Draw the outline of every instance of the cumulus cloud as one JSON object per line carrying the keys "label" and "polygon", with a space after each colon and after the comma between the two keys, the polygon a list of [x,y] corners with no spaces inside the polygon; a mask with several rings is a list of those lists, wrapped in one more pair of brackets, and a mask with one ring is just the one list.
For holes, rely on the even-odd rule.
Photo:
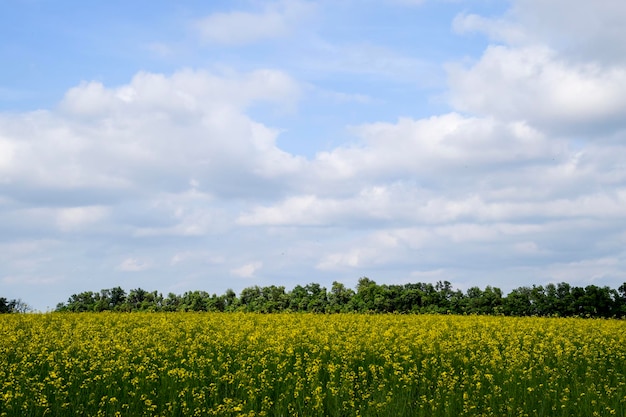
{"label": "cumulus cloud", "polygon": [[115,88],[108,88],[99,83],[92,82],[70,89],[57,110],[27,113],[14,117],[3,116],[0,120],[0,145],[4,151],[0,160],[0,181],[34,188],[41,187],[83,192],[87,189],[110,190],[114,193],[130,192],[136,188],[183,192],[191,178],[199,178],[205,190],[227,193],[239,182],[256,177],[260,183],[282,173],[297,169],[301,161],[278,148],[275,143],[278,132],[247,117],[243,111],[255,102],[293,103],[298,94],[298,85],[284,73],[268,70],[259,70],[248,74],[219,76],[208,72],[183,70],[168,77],[158,74],[138,73],[129,84]]}
{"label": "cumulus cloud", "polygon": [[623,219],[620,208],[624,202],[625,165],[610,156],[625,150],[621,145],[614,146],[612,152],[601,152],[606,147],[589,145],[582,149],[574,148],[564,139],[556,139],[522,122],[501,122],[493,118],[462,117],[456,113],[422,120],[402,119],[395,123],[375,123],[352,128],[361,140],[359,145],[339,147],[330,152],[319,153],[307,166],[305,194],[290,195],[272,203],[252,206],[238,217],[237,222],[245,226],[297,226],[392,227],[398,224],[433,225],[462,222],[485,222],[546,221],[592,217]]}
{"label": "cumulus cloud", "polygon": [[513,172],[519,176],[526,167],[533,166],[535,172],[548,164],[554,165],[556,158],[560,161],[569,153],[566,141],[546,137],[544,133],[521,121],[503,122],[493,118],[466,117],[455,113],[423,119],[402,118],[395,123],[374,123],[353,127],[352,131],[360,140],[356,144],[337,147],[331,151],[318,153],[311,165],[316,184],[324,184],[316,192],[332,196],[343,196],[362,190],[373,183],[384,185],[399,181],[411,185],[425,196],[445,187],[447,194],[469,187],[479,190],[485,182],[487,173],[499,173],[489,178],[490,183],[502,181]]}
{"label": "cumulus cloud", "polygon": [[167,112],[170,117],[192,115],[225,107],[232,109],[243,109],[257,101],[282,102],[295,100],[298,94],[298,85],[287,74],[275,70],[259,69],[246,74],[228,73],[216,74],[205,71],[181,70],[170,76],[145,72],[141,72],[135,75],[129,84],[114,88],[108,88],[97,82],[89,82],[70,89],[66,94],[60,108],[74,115],[104,116],[113,113],[117,115],[154,111]]}
{"label": "cumulus cloud", "polygon": [[560,133],[584,130],[601,130],[605,127],[614,128],[616,124],[623,126],[624,121],[622,116],[626,110],[626,67],[614,66],[600,66],[594,63],[572,64],[561,58],[552,50],[546,47],[520,47],[490,46],[478,62],[468,68],[452,67],[450,71],[451,103],[460,110],[476,114],[494,116],[501,120],[515,120],[528,122],[532,125]]}
{"label": "cumulus cloud", "polygon": [[626,109],[624,84],[626,74],[624,42],[626,31],[622,23],[626,15],[626,5],[616,1],[585,2],[525,0],[515,0],[505,15],[488,17],[470,13],[460,13],[453,21],[453,29],[460,34],[476,32],[485,34],[493,42],[478,60],[468,65],[453,65],[449,66],[450,103],[456,109],[467,113],[492,116],[502,120],[522,120],[551,134],[583,137],[598,136],[624,128],[623,114]]}

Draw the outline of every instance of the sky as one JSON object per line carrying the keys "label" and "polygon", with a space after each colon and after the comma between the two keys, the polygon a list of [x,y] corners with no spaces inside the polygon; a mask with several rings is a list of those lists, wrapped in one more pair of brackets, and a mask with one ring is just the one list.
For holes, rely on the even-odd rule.
{"label": "sky", "polygon": [[353,288],[363,275],[381,284],[448,281],[458,289],[491,285],[508,292],[516,287],[557,283],[617,287],[626,281],[626,22],[626,2],[615,0],[317,0],[144,1],[2,0],[0,10],[0,296],[21,299],[37,310],[49,311],[75,293],[115,287],[177,293],[198,290],[219,294],[252,286],[284,285],[287,289],[314,282],[330,287],[335,280]]}

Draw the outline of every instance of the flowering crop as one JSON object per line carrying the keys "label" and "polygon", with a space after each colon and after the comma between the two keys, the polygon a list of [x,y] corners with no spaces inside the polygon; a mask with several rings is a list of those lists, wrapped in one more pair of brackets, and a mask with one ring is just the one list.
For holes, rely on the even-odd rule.
{"label": "flowering crop", "polygon": [[626,321],[602,320],[418,315],[346,315],[210,313],[102,314],[67,314],[7,315],[0,317],[0,416],[193,416],[513,416],[626,415]]}

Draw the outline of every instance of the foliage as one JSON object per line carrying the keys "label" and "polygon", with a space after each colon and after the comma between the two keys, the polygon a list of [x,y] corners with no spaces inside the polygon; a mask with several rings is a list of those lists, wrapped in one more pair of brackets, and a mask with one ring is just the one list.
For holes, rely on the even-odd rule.
{"label": "foliage", "polygon": [[619,320],[587,320],[567,318],[526,318],[442,315],[288,314],[211,313],[197,314],[167,313],[141,314],[53,314],[4,315],[0,321],[0,416],[287,416],[465,416],[626,415],[626,322]]}
{"label": "foliage", "polygon": [[181,296],[171,293],[166,297],[156,291],[149,292],[140,288],[131,290],[128,294],[120,287],[93,292],[89,291],[72,295],[67,302],[57,305],[57,311],[83,312],[88,311],[225,311],[260,312],[264,313],[293,312],[337,313],[341,312],[474,314],[520,316],[600,317],[605,318],[626,316],[626,283],[617,290],[591,285],[584,287],[573,287],[566,283],[516,288],[505,297],[499,288],[487,286],[484,290],[474,286],[464,292],[453,289],[449,282],[427,283],[411,283],[403,285],[381,285],[364,276],[359,281],[355,292],[337,281],[333,283],[330,291],[316,283],[296,286],[289,292],[283,286],[249,287],[242,290],[239,297],[231,289],[222,295],[210,294],[204,291],[189,291]]}
{"label": "foliage", "polygon": [[0,314],[7,313],[25,313],[31,311],[30,306],[20,299],[13,299],[9,300],[4,297],[0,297]]}

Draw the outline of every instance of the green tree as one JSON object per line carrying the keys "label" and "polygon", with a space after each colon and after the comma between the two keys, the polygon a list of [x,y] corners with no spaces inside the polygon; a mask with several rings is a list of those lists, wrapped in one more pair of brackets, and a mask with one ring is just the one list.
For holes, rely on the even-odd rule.
{"label": "green tree", "polygon": [[602,317],[607,318],[617,315],[618,311],[618,307],[614,300],[615,296],[618,296],[617,292],[612,291],[609,287],[599,287],[594,285],[585,286],[585,295],[581,302],[584,314],[594,317]]}
{"label": "green tree", "polygon": [[240,300],[239,309],[243,311],[249,312],[260,311],[260,307],[263,303],[263,298],[261,288],[257,286],[252,287],[248,287],[243,289],[240,295]]}
{"label": "green tree", "polygon": [[2,297],[0,297],[0,314],[4,314],[12,312],[9,306],[9,302],[6,298]]}
{"label": "green tree", "polygon": [[558,315],[565,317],[571,316],[575,314],[576,312],[574,308],[574,299],[572,293],[572,289],[570,285],[564,282],[562,282],[556,285],[556,311]]}
{"label": "green tree", "polygon": [[302,311],[307,311],[308,307],[308,293],[306,288],[300,285],[296,285],[288,294],[288,309],[295,312]]}
{"label": "green tree", "polygon": [[179,306],[179,311],[194,311],[198,312],[203,311],[208,311],[208,304],[209,294],[204,291],[197,291],[189,291],[184,293],[181,298],[181,302]]}
{"label": "green tree", "polygon": [[533,307],[531,301],[531,289],[528,287],[520,287],[511,291],[503,301],[503,314],[511,316],[529,316],[533,314]]}
{"label": "green tree", "polygon": [[225,310],[227,311],[231,311],[235,310],[239,302],[239,301],[234,290],[228,288],[224,296]]}
{"label": "green tree", "polygon": [[327,292],[326,288],[321,286],[317,283],[311,283],[304,286],[307,294],[307,311],[311,312],[320,313],[325,312],[328,303]]}
{"label": "green tree", "polygon": [[181,297],[171,292],[170,292],[167,297],[163,301],[163,311],[171,312],[176,311],[178,311],[182,303],[181,298]]}
{"label": "green tree", "polygon": [[285,292],[285,286],[270,286],[261,288],[261,303],[258,307],[260,312],[269,313],[279,312],[286,310],[289,304],[289,300],[288,296]]}
{"label": "green tree", "polygon": [[361,277],[358,282],[356,295],[352,299],[352,303],[354,310],[364,312],[384,312],[389,311],[390,307],[389,293],[386,287],[376,284],[376,282],[366,277]]}
{"label": "green tree", "polygon": [[95,293],[91,291],[87,291],[77,294],[72,294],[67,300],[66,304],[61,304],[57,306],[57,311],[85,312],[90,311],[95,311],[96,304],[98,300]]}
{"label": "green tree", "polygon": [[405,284],[401,293],[399,299],[397,303],[399,311],[404,313],[408,312],[412,312],[416,313],[421,311],[423,306],[423,300],[425,295],[423,290],[421,284]]}
{"label": "green tree", "polygon": [[331,290],[328,294],[328,302],[327,311],[333,313],[344,312],[348,311],[349,305],[351,300],[355,293],[352,289],[346,288],[344,284],[334,281],[332,284]]}

